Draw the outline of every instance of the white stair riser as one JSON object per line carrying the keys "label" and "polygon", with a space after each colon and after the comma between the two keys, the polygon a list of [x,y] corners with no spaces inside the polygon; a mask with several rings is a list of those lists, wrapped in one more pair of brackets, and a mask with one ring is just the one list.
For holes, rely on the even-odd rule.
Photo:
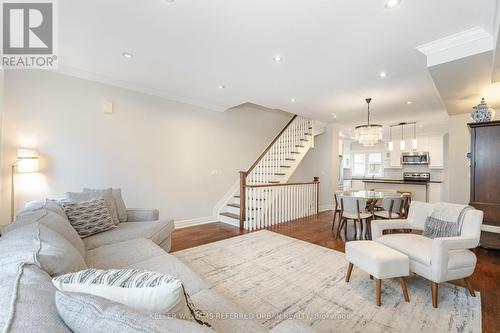
{"label": "white stair riser", "polygon": [[231,206],[227,206],[225,210],[227,212],[237,214],[239,215],[240,213],[240,208],[233,207]]}

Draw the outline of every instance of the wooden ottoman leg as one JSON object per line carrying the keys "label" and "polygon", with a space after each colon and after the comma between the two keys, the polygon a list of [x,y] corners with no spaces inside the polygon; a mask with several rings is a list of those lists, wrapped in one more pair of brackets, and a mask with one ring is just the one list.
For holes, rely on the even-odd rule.
{"label": "wooden ottoman leg", "polygon": [[399,279],[401,287],[404,297],[405,301],[408,302],[410,301],[408,292],[406,282],[404,277],[400,277]]}
{"label": "wooden ottoman leg", "polygon": [[351,274],[353,268],[353,264],[351,263],[349,263],[347,271],[346,278],[345,277],[346,282],[349,282]]}
{"label": "wooden ottoman leg", "polygon": [[376,285],[376,304],[377,306],[381,306],[381,279],[375,279]]}
{"label": "wooden ottoman leg", "polygon": [[434,282],[432,282],[432,304],[434,308],[437,308],[438,306],[438,284]]}

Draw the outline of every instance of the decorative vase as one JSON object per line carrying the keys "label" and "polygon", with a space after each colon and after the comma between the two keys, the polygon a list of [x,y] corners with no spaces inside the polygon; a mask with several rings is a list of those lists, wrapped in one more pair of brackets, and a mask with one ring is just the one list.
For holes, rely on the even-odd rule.
{"label": "decorative vase", "polygon": [[482,98],[481,103],[476,106],[473,107],[474,111],[471,113],[471,117],[473,121],[477,123],[480,122],[487,122],[492,121],[495,115],[495,110],[492,108],[486,103],[484,98]]}

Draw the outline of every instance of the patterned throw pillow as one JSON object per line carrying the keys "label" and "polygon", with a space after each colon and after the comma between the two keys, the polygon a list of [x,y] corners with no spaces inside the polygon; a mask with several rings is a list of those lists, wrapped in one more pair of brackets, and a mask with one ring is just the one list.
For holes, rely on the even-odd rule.
{"label": "patterned throw pillow", "polygon": [[115,225],[118,225],[120,222],[118,218],[117,210],[114,197],[113,196],[113,192],[111,187],[107,189],[97,190],[90,190],[82,192],[67,192],[66,195],[67,201],[71,201],[75,202],[76,201],[81,202],[88,201],[94,199],[104,199],[111,215],[113,221]]}
{"label": "patterned throw pillow", "polygon": [[181,281],[175,277],[159,273],[133,269],[123,269],[107,270],[87,269],[79,272],[55,277],[52,281],[55,287],[61,291],[85,293],[104,298],[127,306],[136,310],[156,313],[163,315],[168,315],[173,318],[190,320],[200,315],[200,311],[189,307],[188,302],[192,306],[191,300],[188,301]]}
{"label": "patterned throw pillow", "polygon": [[116,226],[113,222],[111,215],[104,199],[93,199],[93,200],[82,202],[78,202],[64,201],[60,202],[61,206],[65,212],[71,224],[80,236],[82,238],[115,228]]}
{"label": "patterned throw pillow", "polygon": [[456,222],[450,222],[446,221],[430,216],[428,216],[425,221],[424,228],[422,235],[426,237],[433,238],[431,239],[442,237],[454,237],[460,235],[459,228],[459,224]]}

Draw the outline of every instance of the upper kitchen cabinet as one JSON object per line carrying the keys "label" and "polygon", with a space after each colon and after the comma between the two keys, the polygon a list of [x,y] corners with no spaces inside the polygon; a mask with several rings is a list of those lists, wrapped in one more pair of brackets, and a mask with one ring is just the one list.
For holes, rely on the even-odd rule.
{"label": "upper kitchen cabinet", "polygon": [[[434,169],[440,169],[444,168],[444,135],[436,135],[434,136],[426,136],[418,137],[418,147],[417,151],[422,152],[429,152],[430,161],[429,168]],[[412,151],[411,144],[411,140],[407,140],[405,149],[402,151],[400,148],[398,139],[394,141],[393,151],[389,152],[390,158],[385,165],[386,168],[402,168],[401,159],[402,153]]]}
{"label": "upper kitchen cabinet", "polygon": [[440,169],[444,168],[444,136],[440,135],[436,136],[428,136],[428,149],[430,160],[429,168]]}

